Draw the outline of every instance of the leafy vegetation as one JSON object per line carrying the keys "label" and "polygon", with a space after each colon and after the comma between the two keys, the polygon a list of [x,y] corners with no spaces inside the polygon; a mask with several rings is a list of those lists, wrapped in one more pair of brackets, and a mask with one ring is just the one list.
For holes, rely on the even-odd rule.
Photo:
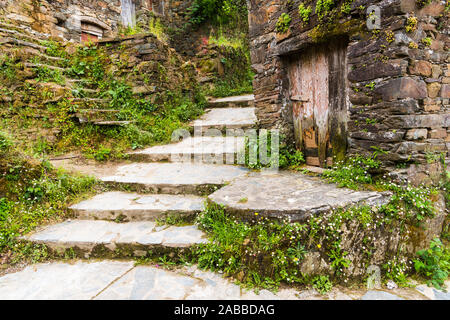
{"label": "leafy vegetation", "polygon": [[337,183],[339,187],[346,187],[354,190],[358,189],[360,184],[372,184],[373,182],[372,176],[370,172],[371,170],[380,168],[381,162],[375,159],[375,157],[366,158],[362,156],[356,156],[343,161],[339,162],[335,164],[331,170],[326,170],[322,176],[331,182]]}
{"label": "leafy vegetation", "polygon": [[193,4],[190,8],[190,22],[194,25],[200,25],[206,22],[209,22],[218,25],[238,25],[243,23],[247,23],[247,15],[248,15],[246,3],[244,1],[236,0],[195,0]]}
{"label": "leafy vegetation", "polygon": [[96,181],[89,177],[69,175],[63,171],[53,169],[48,162],[30,161],[21,155],[8,141],[8,152],[2,147],[3,153],[0,158],[0,264],[13,264],[25,259],[34,262],[41,261],[47,257],[47,251],[45,246],[29,244],[18,241],[18,237],[31,231],[38,225],[65,218],[68,214],[66,205],[95,191]]}
{"label": "leafy vegetation", "polygon": [[[278,164],[279,169],[284,169],[288,168],[294,170],[299,170],[301,165],[305,163],[305,160],[302,152],[298,150],[291,145],[285,142],[283,137],[281,137],[281,141],[278,152],[273,153],[271,148],[272,144],[272,132],[260,131],[260,134],[255,138],[248,136],[245,137],[245,166],[254,169],[268,168]],[[260,154],[260,147],[265,145],[267,148],[267,159],[270,161],[262,161]]]}
{"label": "leafy vegetation", "polygon": [[431,243],[429,249],[422,250],[417,253],[418,259],[414,260],[414,266],[416,271],[428,279],[428,284],[433,286],[437,289],[444,289],[444,281],[447,280],[450,273],[450,249],[444,246],[440,240],[441,239],[435,238]]}
{"label": "leafy vegetation", "polygon": [[278,20],[276,24],[276,31],[281,34],[286,33],[289,29],[289,27],[291,23],[291,17],[286,13],[282,13]]}
{"label": "leafy vegetation", "polygon": [[303,22],[308,23],[312,10],[311,6],[305,6],[304,3],[300,3],[298,10],[300,18],[301,18]]}

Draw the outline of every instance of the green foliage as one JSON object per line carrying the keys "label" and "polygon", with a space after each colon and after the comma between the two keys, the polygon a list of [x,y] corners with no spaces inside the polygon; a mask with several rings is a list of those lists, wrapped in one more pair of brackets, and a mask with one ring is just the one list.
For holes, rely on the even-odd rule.
{"label": "green foliage", "polygon": [[259,217],[258,213],[254,213],[254,218],[257,222],[250,224],[239,222],[225,213],[223,207],[216,205],[209,205],[205,211],[197,217],[198,226],[210,235],[212,242],[198,246],[194,253],[194,261],[202,268],[214,270],[222,270],[227,274],[237,276],[239,280],[249,286],[253,286],[269,288],[277,288],[280,282],[301,283],[305,281],[298,270],[298,266],[304,258],[306,250],[300,241],[300,235],[304,227],[296,222],[292,224],[264,219]]}
{"label": "green foliage", "polygon": [[289,27],[291,23],[291,17],[286,13],[282,13],[278,20],[276,24],[276,27],[277,33],[286,33],[289,29]]}
{"label": "green foliage", "polygon": [[432,2],[432,0],[416,0],[416,3],[419,8],[423,8],[424,7]]}
{"label": "green foliage", "polygon": [[305,3],[300,3],[298,10],[300,18],[301,18],[303,22],[308,23],[312,10],[311,6],[306,7],[304,4]]}
{"label": "green foliage", "polygon": [[17,66],[11,58],[5,55],[4,56],[0,56],[0,79],[3,78],[9,81],[15,80],[17,71]]}
{"label": "green foliage", "polygon": [[47,258],[46,247],[20,243],[18,237],[31,231],[40,224],[62,218],[67,214],[67,205],[84,195],[93,191],[96,183],[94,179],[82,176],[74,176],[61,171],[55,171],[48,162],[31,163],[23,159],[20,154],[14,153],[0,160],[0,192],[3,196],[0,200],[0,257],[9,252],[6,261],[12,264],[23,259],[28,259],[34,262]]}
{"label": "green foliage", "polygon": [[354,157],[350,158],[346,161],[336,163],[331,170],[327,170],[322,174],[328,181],[336,183],[341,187],[346,187],[354,190],[358,189],[360,184],[369,184],[373,183],[372,175],[370,174],[370,170],[376,169],[380,167],[381,163],[373,157],[367,158],[359,155]]}
{"label": "green foliage", "polygon": [[407,19],[405,28],[406,32],[414,32],[417,28],[418,21],[416,17],[412,16],[408,17]]}
{"label": "green foliage", "polygon": [[328,276],[317,276],[313,278],[312,283],[313,288],[317,290],[320,294],[324,294],[328,292],[332,289],[332,283]]}
{"label": "green foliage", "polygon": [[400,286],[404,287],[409,286],[409,283],[407,275],[409,271],[409,266],[408,266],[406,261],[401,261],[403,262],[398,261],[398,259],[393,259],[382,266],[382,268],[384,272],[384,276],[388,279],[393,281]]}
{"label": "green foliage", "polygon": [[35,68],[36,72],[36,79],[41,82],[54,82],[58,84],[63,84],[65,83],[65,79],[61,71],[53,69],[51,69],[45,66],[39,66]]}
{"label": "green foliage", "polygon": [[335,4],[334,0],[318,0],[316,4],[316,7],[315,12],[321,20],[328,12],[329,14],[330,10],[334,8]]}
{"label": "green foliage", "polygon": [[0,132],[0,157],[3,153],[4,154],[9,151],[10,148],[13,144],[10,137],[5,133],[1,131]]}
{"label": "green foliage", "polygon": [[[305,161],[303,153],[292,146],[284,142],[282,136],[280,143],[278,153],[272,153],[271,147],[272,143],[271,131],[265,133],[260,131],[260,133],[256,139],[246,136],[245,139],[245,166],[254,169],[268,168],[274,165],[274,161],[278,160],[278,166],[282,169],[288,168],[296,171]],[[271,162],[266,164],[261,163],[259,146],[260,148],[260,143],[266,144],[267,148],[267,155],[268,159],[271,159]],[[252,160],[251,154],[257,155],[256,163],[253,158]],[[262,137],[263,141],[260,141]]]}
{"label": "green foliage", "polygon": [[424,250],[417,251],[418,259],[414,260],[414,266],[417,272],[422,275],[429,279],[428,284],[433,286],[437,289],[444,289],[444,281],[447,280],[450,272],[450,252],[449,248],[445,247],[439,239],[435,238],[431,243],[429,248]]}
{"label": "green foliage", "polygon": [[429,37],[425,37],[421,39],[421,41],[425,46],[430,47],[432,43],[432,39]]}
{"label": "green foliage", "polygon": [[193,25],[200,25],[208,21],[216,25],[233,24],[247,20],[248,13],[245,1],[235,0],[195,0],[193,4],[189,9],[190,21]]}

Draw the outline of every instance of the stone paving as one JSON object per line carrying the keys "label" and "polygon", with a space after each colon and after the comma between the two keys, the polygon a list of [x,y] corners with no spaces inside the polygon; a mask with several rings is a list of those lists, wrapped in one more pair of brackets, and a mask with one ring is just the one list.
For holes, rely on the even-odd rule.
{"label": "stone paving", "polygon": [[430,288],[425,288],[436,292],[432,295],[421,294],[420,290],[411,288],[388,290],[379,290],[351,289],[336,287],[324,295],[318,294],[314,289],[304,289],[282,288],[276,294],[266,290],[261,290],[258,294],[250,290],[244,290],[227,279],[216,273],[202,271],[193,266],[172,271],[168,271],[156,266],[134,266],[134,262],[126,261],[112,261],[106,260],[93,262],[77,261],[70,263],[51,263],[32,265],[21,271],[0,277],[0,299],[8,300],[13,299],[40,299],[73,300],[78,299],[119,300],[162,300],[166,299],[189,300],[232,300],[329,300],[408,300],[412,299],[433,300],[450,300],[450,294]]}
{"label": "stone paving", "polygon": [[294,172],[281,172],[267,173],[252,172],[246,176],[237,179],[209,196],[212,201],[226,206],[229,210],[241,216],[245,215],[252,216],[257,213],[263,216],[282,218],[288,218],[292,221],[300,221],[312,214],[324,213],[329,211],[333,208],[364,204],[369,205],[376,205],[384,203],[389,199],[389,194],[384,194],[377,192],[363,192],[342,188],[338,188],[334,185],[323,182],[318,179]]}

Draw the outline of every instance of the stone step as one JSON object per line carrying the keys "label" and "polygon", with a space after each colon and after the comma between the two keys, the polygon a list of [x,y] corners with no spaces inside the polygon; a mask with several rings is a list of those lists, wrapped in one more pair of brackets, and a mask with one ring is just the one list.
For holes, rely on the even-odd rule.
{"label": "stone step", "polygon": [[[255,127],[257,123],[257,118],[255,112],[255,108],[223,108],[219,109],[207,109],[204,115],[191,123],[193,127],[204,132],[209,129],[217,129],[222,131],[226,129],[246,129]],[[211,133],[214,134],[214,131]]]}
{"label": "stone step", "polygon": [[199,137],[189,137],[184,139],[180,142],[171,144],[151,147],[146,149],[130,153],[129,155],[132,160],[139,161],[155,162],[156,161],[189,162],[193,161],[205,163],[230,164],[235,164],[238,152],[244,151],[245,145],[245,137],[222,137],[224,136],[217,137],[201,136]]}
{"label": "stone step", "polygon": [[121,258],[133,256],[144,256],[147,250],[158,249],[188,248],[193,245],[207,242],[205,234],[194,225],[181,227],[169,226],[159,226],[154,222],[137,222],[119,223],[104,221],[82,220],[73,220],[53,225],[47,226],[33,233],[22,237],[22,240],[31,242],[37,244],[44,244],[51,250],[62,253],[68,249],[72,249],[79,257],[89,258],[111,256],[117,258]]}
{"label": "stone step", "polygon": [[66,70],[66,69],[59,67],[51,65],[38,63],[31,63],[28,62],[24,63],[24,66],[28,68],[46,68],[64,73]]}
{"label": "stone step", "polygon": [[80,123],[85,123],[89,122],[93,123],[98,122],[113,121],[117,121],[120,110],[110,109],[83,109],[76,112],[75,116],[79,119]]}
{"label": "stone step", "polygon": [[229,97],[221,98],[213,98],[209,99],[208,103],[209,107],[213,108],[234,107],[254,107],[254,96],[255,95],[251,94],[249,95],[245,95]]}
{"label": "stone step", "polygon": [[118,187],[125,188],[140,192],[153,193],[178,194],[192,194],[203,195],[211,193],[236,178],[244,176],[248,173],[247,169],[235,166],[191,163],[135,163],[118,167],[112,175],[100,178],[104,182]]}
{"label": "stone step", "polygon": [[12,24],[2,21],[0,21],[0,28],[6,29],[28,35],[30,36],[31,35],[38,38],[40,39],[38,40],[47,39],[52,35],[38,32],[39,31],[34,30],[30,27],[19,25]]}
{"label": "stone step", "polygon": [[164,194],[158,195],[140,195],[135,193],[115,192],[107,192],[96,196],[88,200],[79,203],[70,207],[70,210],[80,219],[103,220],[127,222],[132,221],[153,221],[170,215],[183,216],[192,216],[200,212],[204,209],[204,198],[190,195],[168,195]]}
{"label": "stone step", "polygon": [[337,208],[365,205],[373,206],[387,203],[390,198],[390,193],[381,192],[357,191],[344,188],[339,188],[335,185],[324,182],[317,178],[310,177],[296,172],[267,172],[263,173],[253,172],[245,177],[236,179],[228,185],[212,194],[208,197],[212,202],[224,205],[229,212],[235,214],[244,219],[253,219],[263,217],[282,219],[286,218],[292,221],[303,221],[311,215],[326,214]]}
{"label": "stone step", "polygon": [[47,49],[47,47],[34,43],[17,39],[10,37],[6,37],[8,38],[0,38],[0,45],[3,44],[12,44],[25,47],[28,47],[39,50],[40,52],[45,53]]}
{"label": "stone step", "polygon": [[42,45],[42,39],[39,38],[20,31],[8,29],[3,27],[0,24],[0,35],[5,36],[11,37],[17,39],[22,40],[40,45]]}

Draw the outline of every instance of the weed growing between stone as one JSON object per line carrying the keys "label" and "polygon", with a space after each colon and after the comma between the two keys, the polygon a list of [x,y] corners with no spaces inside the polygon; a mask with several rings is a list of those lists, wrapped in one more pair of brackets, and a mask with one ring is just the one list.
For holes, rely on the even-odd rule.
{"label": "weed growing between stone", "polygon": [[[260,130],[256,139],[245,137],[245,166],[252,169],[256,169],[268,168],[274,165],[275,159],[278,159],[278,165],[280,169],[301,170],[301,165],[305,164],[305,160],[302,152],[298,150],[294,147],[286,143],[284,137],[280,137],[279,152],[272,152],[271,147],[272,143],[271,132],[269,131],[265,134],[262,135]],[[267,158],[272,160],[268,163],[262,163],[260,157],[260,143],[261,137],[263,137],[264,143],[267,147]],[[252,155],[256,155],[256,159],[253,159]]]}

